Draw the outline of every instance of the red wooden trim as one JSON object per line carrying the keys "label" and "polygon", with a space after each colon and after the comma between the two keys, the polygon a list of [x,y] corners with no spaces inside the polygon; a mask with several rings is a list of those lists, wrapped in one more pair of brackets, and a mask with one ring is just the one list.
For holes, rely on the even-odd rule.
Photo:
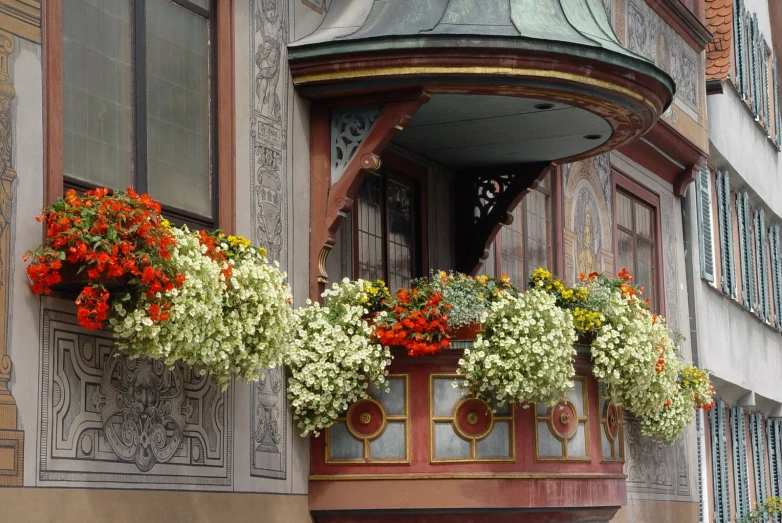
{"label": "red wooden trim", "polygon": [[322,291],[322,286],[320,264],[321,249],[326,246],[327,232],[325,223],[330,181],[330,112],[328,106],[323,104],[313,103],[310,112],[310,165],[310,276],[309,295],[311,300],[318,300]]}
{"label": "red wooden trim", "polygon": [[235,233],[236,213],[236,189],[235,174],[236,170],[235,109],[234,98],[235,94],[234,77],[234,0],[221,0],[215,3],[216,14],[217,94],[217,120],[216,124],[218,156],[217,174],[218,184],[217,190],[218,206],[217,224],[227,234]]}
{"label": "red wooden trim", "polygon": [[43,102],[44,188],[44,205],[53,204],[63,193],[63,138],[62,51],[62,8],[60,0],[43,1],[42,37],[43,87],[44,91]]}
{"label": "red wooden trim", "polygon": [[655,254],[657,259],[656,276],[656,283],[654,291],[656,295],[657,313],[664,316],[665,310],[664,266],[662,248],[662,232],[660,210],[660,200],[659,195],[643,185],[629,177],[624,173],[612,166],[612,202],[613,224],[614,272],[619,272],[621,268],[617,267],[618,257],[618,241],[616,211],[616,193],[619,188],[643,201],[648,205],[654,208],[655,214]]}
{"label": "red wooden trim", "polygon": [[[380,157],[378,155],[397,132],[401,131],[429,98],[429,94],[419,89],[418,99],[411,101],[397,101],[386,104],[367,137],[355,153],[339,180],[332,185],[331,181],[330,138],[331,134],[329,109],[325,105],[316,119],[312,119],[311,172],[311,193],[312,205],[310,262],[315,264],[311,273],[310,291],[311,299],[317,299],[328,281],[328,276],[325,269],[327,258],[336,241],[336,234],[343,219],[352,209],[357,192],[365,176],[365,170],[375,170],[379,168]],[[315,199],[322,199],[326,194],[325,221],[318,221],[320,205],[315,203]]]}

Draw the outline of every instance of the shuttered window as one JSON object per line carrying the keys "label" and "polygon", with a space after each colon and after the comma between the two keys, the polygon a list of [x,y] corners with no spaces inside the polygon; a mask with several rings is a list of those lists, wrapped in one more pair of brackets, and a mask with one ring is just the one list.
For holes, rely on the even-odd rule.
{"label": "shuttered window", "polygon": [[735,260],[733,245],[733,233],[729,175],[727,171],[717,171],[717,187],[720,243],[721,263],[721,276],[723,293],[735,299],[736,297]]}
{"label": "shuttered window", "polygon": [[735,62],[735,85],[740,96],[743,100],[747,98],[747,81],[745,53],[746,45],[746,38],[744,18],[745,16],[744,0],[734,0],[733,5],[734,10],[733,15],[733,20],[735,39],[735,46],[734,50]]}
{"label": "shuttered window", "polygon": [[780,128],[781,122],[780,113],[779,98],[778,69],[777,58],[773,56],[772,63],[772,73],[773,95],[774,123],[774,142],[778,149],[779,149],[782,144],[782,133]]}
{"label": "shuttered window", "polygon": [[758,290],[757,301],[760,320],[766,323],[770,323],[770,308],[768,286],[768,260],[767,243],[764,211],[762,209],[754,211],[754,228],[756,265],[758,274],[757,280]]}
{"label": "shuttered window", "polygon": [[755,412],[750,415],[750,427],[752,443],[752,451],[754,478],[755,496],[755,500],[765,500],[768,496],[766,472],[766,461],[764,440],[763,419],[761,413]]}
{"label": "shuttered window", "polygon": [[709,412],[712,460],[712,471],[714,506],[714,523],[730,523],[732,519],[731,512],[727,446],[727,433],[726,410],[723,401],[717,401],[715,407]]}
{"label": "shuttered window", "polygon": [[775,319],[775,326],[778,331],[782,332],[782,262],[780,250],[780,230],[779,226],[775,224],[769,228],[769,244],[771,265],[772,291]]}
{"label": "shuttered window", "polygon": [[743,305],[750,310],[754,310],[756,305],[754,267],[753,245],[752,234],[752,222],[750,221],[749,198],[746,192],[741,193],[737,191],[736,198],[736,202],[739,238],[739,250],[741,267],[742,299]]}
{"label": "shuttered window", "polygon": [[750,502],[747,451],[746,431],[745,416],[743,408],[734,406],[731,410],[731,422],[733,465],[734,482],[736,506],[736,518],[739,519],[748,514],[750,510]]}
{"label": "shuttered window", "polygon": [[770,482],[770,492],[772,496],[782,496],[782,422],[770,419],[766,421],[766,431],[768,443]]}
{"label": "shuttered window", "polygon": [[697,199],[697,214],[699,234],[699,245],[701,268],[701,277],[711,283],[715,282],[714,273],[713,223],[712,220],[711,176],[708,166],[704,165],[700,170],[696,183]]}

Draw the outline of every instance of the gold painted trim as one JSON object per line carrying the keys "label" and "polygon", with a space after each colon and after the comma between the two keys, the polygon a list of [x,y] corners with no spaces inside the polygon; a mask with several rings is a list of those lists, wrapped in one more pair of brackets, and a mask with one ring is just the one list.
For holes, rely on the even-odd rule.
{"label": "gold painted trim", "polygon": [[328,475],[311,475],[307,478],[311,481],[357,481],[380,480],[424,480],[453,479],[486,479],[490,480],[503,479],[617,479],[626,480],[628,475],[621,473],[608,474],[604,473],[576,473],[572,474],[564,473],[456,473],[454,474],[368,474],[341,474],[332,476]]}
{"label": "gold painted trim", "polygon": [[[471,463],[516,462],[515,433],[515,411],[512,405],[508,405],[509,415],[497,416],[493,414],[490,429],[479,438],[464,437],[454,428],[455,422],[455,414],[459,406],[466,400],[472,397],[466,396],[457,402],[452,409],[450,416],[435,416],[435,394],[434,383],[435,379],[464,379],[463,375],[455,373],[431,373],[429,377],[429,397],[430,441],[430,464]],[[435,426],[438,422],[443,424],[449,423],[456,436],[470,443],[470,457],[456,458],[435,458]],[[489,436],[497,422],[509,423],[509,445],[510,457],[481,458],[477,457],[477,442]]]}
{"label": "gold painted trim", "polygon": [[[569,452],[568,439],[562,440],[551,430],[552,410],[556,405],[547,409],[546,414],[538,414],[537,409],[537,405],[534,406],[535,410],[534,437],[534,462],[554,462],[568,463],[577,462],[592,462],[591,449],[590,422],[589,409],[589,396],[587,378],[584,376],[574,376],[572,381],[578,381],[582,382],[582,411],[584,414],[578,416],[578,425],[583,421],[584,427],[586,456],[570,457]],[[562,457],[541,457],[539,454],[539,443],[538,432],[539,422],[545,422],[554,437],[560,441],[562,446]],[[565,400],[572,404],[570,400]]]}
{"label": "gold painted trim", "polygon": [[42,39],[41,24],[41,2],[38,0],[0,0],[0,30],[5,30],[21,38],[40,44]]}
{"label": "gold painted trim", "polygon": [[[404,379],[404,415],[388,414],[385,408],[378,400],[369,398],[379,404],[384,414],[384,428],[374,438],[358,437],[351,430],[346,416],[337,417],[336,422],[344,422],[351,436],[363,443],[363,458],[343,459],[331,459],[331,426],[325,430],[324,463],[328,465],[360,465],[383,464],[404,464],[409,465],[411,461],[411,440],[409,374],[389,374],[385,379]],[[405,459],[386,459],[380,458],[374,460],[371,456],[371,441],[380,437],[387,427],[388,422],[400,422],[404,422],[404,433]]]}
{"label": "gold painted trim", "polygon": [[294,85],[301,85],[338,80],[354,80],[360,78],[383,76],[400,76],[424,74],[432,74],[449,75],[458,74],[482,76],[487,75],[499,75],[515,77],[551,78],[568,81],[572,81],[620,93],[645,104],[655,113],[659,110],[649,99],[634,91],[614,83],[583,75],[547,69],[542,69],[490,66],[414,66],[396,67],[380,67],[307,74],[293,78]]}

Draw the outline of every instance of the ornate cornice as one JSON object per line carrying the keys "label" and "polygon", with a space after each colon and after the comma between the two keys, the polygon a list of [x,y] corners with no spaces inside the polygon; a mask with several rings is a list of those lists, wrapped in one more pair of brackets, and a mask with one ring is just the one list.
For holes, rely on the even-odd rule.
{"label": "ornate cornice", "polygon": [[41,0],[0,0],[0,29],[7,31],[17,36],[37,43],[41,42]]}

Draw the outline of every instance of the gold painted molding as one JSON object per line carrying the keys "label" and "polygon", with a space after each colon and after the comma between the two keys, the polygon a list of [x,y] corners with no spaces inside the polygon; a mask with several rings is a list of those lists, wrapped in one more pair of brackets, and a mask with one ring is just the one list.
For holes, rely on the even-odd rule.
{"label": "gold painted molding", "polygon": [[0,30],[4,30],[22,38],[41,44],[41,0],[0,0]]}
{"label": "gold painted molding", "polygon": [[584,473],[459,473],[451,474],[350,474],[328,475],[311,475],[307,478],[311,481],[356,481],[379,480],[438,480],[443,479],[476,480],[518,479],[627,479],[627,474]]}

